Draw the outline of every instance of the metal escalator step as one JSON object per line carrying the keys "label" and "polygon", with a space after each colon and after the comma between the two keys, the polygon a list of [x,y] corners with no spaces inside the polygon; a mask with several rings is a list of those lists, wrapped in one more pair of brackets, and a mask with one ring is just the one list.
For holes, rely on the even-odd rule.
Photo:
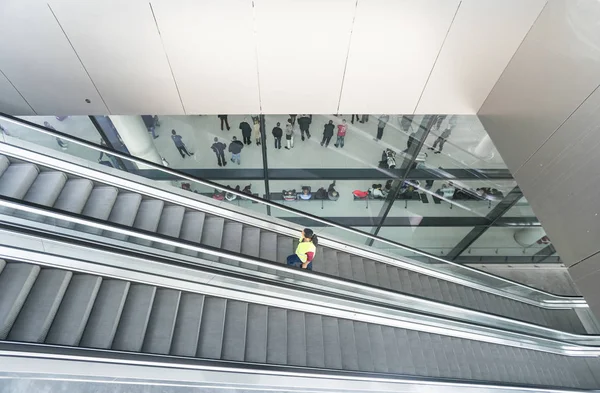
{"label": "metal escalator step", "polygon": [[338,320],[339,332],[339,340],[341,349],[342,367],[345,370],[360,370],[358,360],[358,352],[355,337],[355,333],[353,321],[340,319]]}
{"label": "metal escalator step", "polygon": [[25,201],[45,206],[53,206],[67,181],[67,175],[61,172],[42,172],[37,177],[29,189],[24,198]]}
{"label": "metal escalator step", "polygon": [[[100,186],[94,188],[91,192],[82,213],[83,215],[103,221],[107,220],[116,200],[118,193],[117,187]],[[83,231],[96,234],[100,234],[102,230],[100,229],[78,225],[79,229]]]}
{"label": "metal escalator step", "polygon": [[[69,179],[66,183],[58,197],[53,207],[59,210],[76,214],[80,214],[84,208],[93,188],[93,183],[87,179]],[[74,227],[71,223],[62,220],[48,219],[49,224],[58,225],[66,227]]]}
{"label": "metal escalator step", "polygon": [[8,335],[8,340],[42,343],[47,333],[60,305],[73,273],[64,270],[46,269],[42,269],[38,275],[36,280]]}
{"label": "metal escalator step", "polygon": [[[143,231],[154,232],[154,234],[157,230],[164,205],[164,201],[155,199],[148,199],[142,201],[138,210],[133,226],[135,228]],[[130,240],[138,244],[148,246],[152,246],[152,241],[146,239],[130,237]]]}
{"label": "metal escalator step", "polygon": [[[408,275],[410,280],[411,294],[413,294],[419,296],[423,296],[427,297],[427,295],[423,290],[420,279],[419,275],[421,274],[410,271],[408,271]],[[455,296],[457,295],[452,295]]]}
{"label": "metal escalator step", "polygon": [[[431,288],[431,298],[433,299],[440,300],[443,298],[442,294],[442,290],[438,279],[434,278],[430,278]],[[475,301],[474,296],[473,298],[472,290],[469,289],[467,292],[467,297],[468,301],[474,303]]]}
{"label": "metal escalator step", "polygon": [[306,332],[306,365],[310,367],[325,367],[324,340],[322,317],[321,315],[311,314],[305,314]]}
{"label": "metal escalator step", "polygon": [[12,164],[4,171],[0,177],[0,195],[18,199],[23,199],[27,192],[34,182],[38,175],[39,171],[36,165],[28,163],[21,163],[19,164]]}
{"label": "metal escalator step", "polygon": [[392,265],[387,265],[387,272],[390,282],[390,286],[392,290],[397,291],[401,291],[402,288],[400,276],[398,268]]}
{"label": "metal escalator step", "polygon": [[399,271],[399,275],[401,284],[401,289],[398,290],[402,292],[408,294],[412,293],[411,276],[410,278],[408,270],[400,268],[398,271]]}
{"label": "metal escalator step", "polygon": [[[260,229],[254,227],[244,226],[242,232],[241,253],[247,256],[259,258],[260,236]],[[245,263],[241,263],[242,268],[243,267],[254,271],[258,270],[258,266],[253,264]]]}
{"label": "metal escalator step", "polygon": [[370,336],[367,323],[363,322],[354,321],[354,330],[356,345],[358,356],[358,366],[361,371],[374,371],[373,356],[371,350]]}
{"label": "metal escalator step", "polygon": [[[419,275],[419,277],[421,284],[422,289],[423,287],[423,292],[431,296],[433,291],[432,290],[432,286],[430,282],[430,278],[428,276],[424,275]],[[464,292],[460,293],[461,298],[466,299],[466,294]]]}
{"label": "metal escalator step", "polygon": [[399,349],[394,330],[394,328],[386,326],[382,326],[381,328],[385,351],[386,357],[386,364],[389,372],[396,373],[400,373],[402,372],[400,360],[400,354]]}
{"label": "metal escalator step", "polygon": [[379,279],[378,277],[376,265],[374,261],[366,259],[363,258],[364,267],[365,271],[366,279],[366,283],[373,286],[380,286],[379,283]]}
{"label": "metal escalator step", "polygon": [[156,292],[157,287],[141,284],[131,284],[120,320],[112,345],[112,349],[139,352],[142,348]]}
{"label": "metal escalator step", "polygon": [[307,365],[306,328],[305,316],[303,312],[288,310],[287,313],[287,324],[288,328],[287,339],[287,365],[305,366]]}
{"label": "metal escalator step", "polygon": [[376,269],[378,277],[379,287],[387,289],[391,289],[391,285],[390,280],[387,269],[387,265],[382,263],[376,262]]}
{"label": "metal escalator step", "polygon": [[180,301],[173,336],[170,353],[179,356],[196,356],[203,309],[205,299],[203,295],[191,293],[182,293]]}
{"label": "metal escalator step", "polygon": [[[396,328],[394,328],[395,335],[397,344],[400,349],[399,353],[400,355],[399,362],[400,360],[400,372],[406,374],[414,374],[416,370],[412,361],[412,357],[413,355],[410,346],[410,341],[407,334],[407,330]],[[416,342],[417,347],[419,342]]]}
{"label": "metal escalator step", "polygon": [[320,271],[321,272],[335,277],[339,276],[337,253],[336,251],[332,249],[319,247],[320,255],[322,255],[321,262],[319,265],[319,270],[316,270],[316,266],[314,267],[316,271]]}
{"label": "metal escalator step", "polygon": [[225,317],[226,308],[228,300],[221,298],[208,297],[205,299],[199,337],[198,348],[196,355],[198,357],[205,358],[220,359],[222,355]]}
{"label": "metal escalator step", "polygon": [[6,156],[0,155],[0,177],[8,167],[10,165],[10,161],[9,160]]}
{"label": "metal escalator step", "polygon": [[89,318],[80,342],[80,346],[85,347],[108,349],[111,347],[120,319],[130,286],[130,282],[110,279],[104,279],[101,285]]}
{"label": "metal escalator step", "polygon": [[[185,207],[171,205],[163,208],[157,230],[158,234],[174,238],[179,238],[180,236],[185,211]],[[176,248],[175,246],[168,245],[161,243],[154,243],[155,247],[168,251],[174,252]]]}
{"label": "metal escalator step", "polygon": [[[222,246],[223,250],[226,250],[235,253],[241,253],[242,237],[243,225],[240,223],[229,221],[224,223],[223,231]],[[219,257],[219,262],[234,266],[240,266],[240,262],[236,260],[232,259],[225,258]]]}
{"label": "metal escalator step", "polygon": [[286,310],[277,308],[269,307],[268,311],[267,344],[267,363],[284,365],[287,364],[287,337],[288,331]]}
{"label": "metal escalator step", "polygon": [[382,331],[382,326],[373,324],[368,324],[369,339],[371,346],[371,351],[374,371],[381,372],[388,372],[387,361],[386,349]]}
{"label": "metal escalator step", "polygon": [[[261,259],[274,262],[285,263],[285,261],[277,261],[277,236],[275,233],[262,231],[260,235],[259,254]],[[276,274],[277,271],[269,268],[259,267],[258,270],[263,273]]]}
{"label": "metal escalator step", "polygon": [[[204,221],[204,226],[202,234],[201,243],[203,245],[218,248],[222,247],[223,232],[225,223],[223,218],[211,216],[207,216]],[[220,257],[209,254],[202,254],[201,257],[208,260],[214,261],[218,261]]]}
{"label": "metal escalator step", "polygon": [[[201,238],[204,226],[205,214],[201,212],[191,211],[187,211],[184,215],[181,229],[180,234],[180,239],[194,243],[200,243]],[[198,253],[192,250],[186,249],[179,249],[179,253],[180,252],[186,255],[197,257]]]}
{"label": "metal escalator step", "polygon": [[353,276],[351,259],[349,254],[342,252],[338,252],[337,254],[339,273],[339,277],[349,280],[353,280]]}
{"label": "metal escalator step", "polygon": [[333,317],[323,316],[322,319],[323,327],[324,359],[325,367],[333,369],[342,369],[342,357],[340,337],[339,320]]}
{"label": "metal escalator step", "polygon": [[364,260],[360,257],[351,255],[350,259],[351,259],[352,270],[353,274],[354,280],[362,283],[366,283],[366,278],[365,267],[363,261]]}
{"label": "metal escalator step", "polygon": [[155,295],[151,313],[142,348],[142,352],[161,354],[165,355],[169,354],[173,337],[181,295],[181,291],[163,288],[158,288]]}
{"label": "metal escalator step", "polygon": [[[136,193],[122,192],[118,194],[107,221],[129,227],[132,227],[142,200],[142,195]],[[129,236],[122,234],[105,230],[103,235],[116,239],[126,241]]]}
{"label": "metal escalator step", "polygon": [[223,336],[222,359],[227,360],[244,361],[245,356],[248,316],[248,303],[228,299],[226,308],[224,332]]}
{"label": "metal escalator step", "polygon": [[83,333],[102,282],[102,278],[97,276],[79,274],[75,274],[71,279],[45,340],[46,343],[51,344],[74,346],[78,345]]}
{"label": "metal escalator step", "polygon": [[[289,237],[285,236],[276,236],[276,254],[275,261],[282,263],[286,263],[288,256],[294,254],[295,250],[293,244],[293,239]],[[313,265],[317,264],[315,262]]]}
{"label": "metal escalator step", "polygon": [[267,321],[268,307],[266,306],[254,304],[249,304],[248,309],[248,317],[245,354],[245,361],[260,363],[266,363],[267,359]]}
{"label": "metal escalator step", "polygon": [[5,340],[23,305],[33,285],[40,270],[39,266],[22,263],[7,263],[0,275],[0,340]]}

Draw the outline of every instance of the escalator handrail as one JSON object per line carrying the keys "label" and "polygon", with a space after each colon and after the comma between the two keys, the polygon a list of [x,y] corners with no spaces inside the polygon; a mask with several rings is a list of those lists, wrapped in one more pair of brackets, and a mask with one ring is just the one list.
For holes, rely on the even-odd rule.
{"label": "escalator handrail", "polygon": [[80,273],[89,274],[148,285],[263,305],[350,320],[424,332],[463,339],[513,347],[571,357],[600,357],[600,336],[590,336],[585,344],[572,342],[480,325],[472,323],[400,310],[380,307],[353,300],[332,297],[292,288],[282,285],[277,288],[262,288],[255,283],[246,279],[221,280],[226,275],[218,275],[211,271],[209,280],[205,271],[185,267],[175,267],[163,268],[164,262],[150,258],[128,257],[129,264],[125,267],[121,260],[115,261],[106,260],[106,252],[103,263],[92,262],[76,257],[52,254],[48,251],[0,245],[0,256],[6,260],[33,264]]}
{"label": "escalator handrail", "polygon": [[[108,154],[143,165],[167,174],[204,185],[233,194],[241,198],[246,199],[316,221],[329,226],[395,247],[400,248],[442,263],[467,271],[476,275],[502,282],[550,298],[539,301],[549,306],[556,303],[581,303],[582,298],[557,295],[502,277],[461,264],[443,259],[436,256],[408,246],[346,226],[282,205],[248,194],[236,191],[205,179],[198,178],[173,169],[164,167],[155,163],[113,150],[58,131],[47,128],[0,112],[0,119],[14,123],[54,137],[60,138],[91,149]],[[443,272],[444,275],[469,282],[469,278],[461,277],[455,272]],[[398,260],[416,266],[420,266],[408,258],[400,256],[394,256]],[[373,247],[363,249],[373,255],[378,255]],[[28,151],[23,148],[9,145],[22,151]],[[357,248],[361,247],[354,244],[350,247]],[[422,268],[434,271],[430,268],[421,266]],[[148,180],[141,175],[140,179]],[[49,165],[43,163],[39,165]]]}
{"label": "escalator handrail", "polygon": [[[316,290],[324,295],[349,299],[354,302],[387,308],[391,307],[396,308],[400,307],[408,313],[421,315],[423,319],[431,317],[437,319],[449,317],[454,319],[454,324],[477,324],[479,329],[502,329],[521,335],[527,335],[565,342],[574,345],[590,345],[600,347],[600,336],[593,336],[570,333],[526,322],[420,298],[323,274],[318,274],[258,258],[254,258],[216,248],[193,243],[125,226],[62,212],[51,208],[39,207],[28,202],[22,203],[10,201],[5,197],[0,197],[0,206],[9,209],[17,209],[26,213],[39,215],[54,219],[95,228],[172,246],[209,254],[284,272],[288,272],[317,281]],[[179,255],[172,253],[160,255],[152,254],[138,248],[128,248],[127,255],[137,260],[157,261],[163,264],[190,268],[190,264]],[[305,285],[300,281],[293,278],[293,285],[286,281],[261,279],[274,285],[287,288],[298,288],[303,291],[314,291],[315,286]],[[37,226],[33,229],[11,221],[7,226],[21,228],[28,236],[43,240],[44,229]],[[88,237],[77,238],[76,245],[95,251],[94,240]],[[114,239],[107,238],[111,244],[102,243],[103,247],[118,248],[108,251],[114,254],[123,253],[122,248],[127,247],[117,243]],[[60,237],[56,242],[74,245],[68,234],[51,234]],[[219,275],[232,276],[231,272],[224,271],[213,265],[207,268],[212,271],[216,267]],[[331,284],[342,284],[348,290],[332,288]],[[207,270],[206,266],[194,264],[194,269]],[[245,281],[250,280],[247,273],[241,279]],[[0,250],[13,245],[3,246],[0,241]],[[15,256],[5,255],[8,260]],[[0,233],[4,233],[1,224]],[[0,220],[6,219],[0,215]],[[38,263],[43,258],[39,256]]]}

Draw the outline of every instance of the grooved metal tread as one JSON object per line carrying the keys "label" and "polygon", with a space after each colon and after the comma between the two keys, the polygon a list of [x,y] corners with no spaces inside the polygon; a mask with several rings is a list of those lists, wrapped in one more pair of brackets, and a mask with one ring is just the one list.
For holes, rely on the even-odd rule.
{"label": "grooved metal tread", "polygon": [[[147,198],[109,186],[93,184],[87,179],[70,179],[66,181],[61,172],[42,172],[44,187],[36,187],[36,199],[48,204],[55,199],[55,208],[156,233],[166,237],[177,237],[189,241],[283,264],[287,255],[293,254],[297,240],[227,219],[173,205],[165,205],[163,201]],[[572,333],[585,334],[585,328],[574,310],[550,310],[526,304],[421,274],[392,265],[388,265],[347,253],[319,246],[313,265],[314,272],[333,276],[402,293],[469,309],[502,316]],[[23,199],[30,188],[35,186],[39,170],[34,164],[11,164],[6,167],[0,178],[0,193]],[[230,265],[240,266],[239,262],[210,255],[203,255],[207,259]],[[271,273],[272,269],[242,263],[240,267]],[[149,240],[129,238],[130,241],[148,246],[153,246]],[[176,251],[187,255],[198,256],[196,252],[184,249]],[[108,233],[104,234],[117,239],[128,240],[122,235]],[[153,244],[154,246],[173,251],[173,246]],[[81,229],[89,232],[100,233],[96,229]],[[6,163],[5,157],[0,156],[0,163]],[[53,195],[44,196],[45,192]]]}
{"label": "grooved metal tread", "polygon": [[[267,306],[143,284],[8,261],[0,273],[0,283],[18,276],[34,278],[20,280],[17,284],[0,286],[0,299],[13,301],[12,309],[15,318],[7,324],[8,339],[29,342],[42,342],[63,345],[258,363],[392,374],[410,376],[437,377],[555,387],[591,389],[600,387],[591,370],[599,369],[600,359],[569,357],[475,341]],[[22,323],[26,319],[29,331],[49,330],[49,334],[42,337],[22,332]]]}

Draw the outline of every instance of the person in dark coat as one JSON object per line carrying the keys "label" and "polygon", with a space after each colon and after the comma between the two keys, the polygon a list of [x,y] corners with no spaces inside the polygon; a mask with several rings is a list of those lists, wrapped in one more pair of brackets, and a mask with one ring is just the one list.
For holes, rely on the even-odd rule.
{"label": "person in dark coat", "polygon": [[217,157],[218,162],[218,166],[226,166],[227,164],[224,153],[226,147],[225,143],[219,141],[217,137],[214,138],[214,142],[211,147],[211,148],[215,153]]}
{"label": "person in dark coat", "polygon": [[240,157],[242,149],[244,148],[244,144],[241,142],[234,136],[232,139],[232,141],[229,146],[229,150],[232,154],[231,162],[237,162],[238,165],[240,165],[241,161]]}
{"label": "person in dark coat", "polygon": [[230,128],[228,121],[228,115],[218,115],[218,117],[220,120],[220,127],[222,132],[224,130],[224,124],[229,132]]}
{"label": "person in dark coat", "polygon": [[333,134],[335,127],[332,120],[330,120],[324,127],[323,138],[321,144],[321,146],[325,145],[325,147],[328,147],[330,141],[333,135]]}
{"label": "person in dark coat", "polygon": [[281,149],[281,140],[283,135],[283,131],[280,127],[280,122],[277,122],[276,128],[275,126],[272,131],[272,135],[274,136],[275,144],[275,149]]}
{"label": "person in dark coat", "polygon": [[250,145],[251,143],[252,128],[248,122],[244,120],[244,121],[240,123],[239,129],[240,128],[242,132],[243,140],[244,144]]}
{"label": "person in dark coat", "polygon": [[301,133],[301,138],[304,142],[305,138],[304,134],[306,133],[306,137],[310,139],[311,136],[309,131],[309,127],[311,122],[311,118],[310,116],[306,114],[302,114],[298,119],[298,123]]}

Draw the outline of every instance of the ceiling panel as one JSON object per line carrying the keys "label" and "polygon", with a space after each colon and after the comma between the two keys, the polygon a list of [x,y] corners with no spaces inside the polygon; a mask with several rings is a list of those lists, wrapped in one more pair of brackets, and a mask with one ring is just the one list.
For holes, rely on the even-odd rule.
{"label": "ceiling panel", "polygon": [[358,2],[348,61],[341,98],[340,113],[413,113],[457,8],[459,4],[458,0],[370,0]]}
{"label": "ceiling panel", "polygon": [[[0,23],[4,33],[0,35],[0,68],[17,89],[39,115],[92,114],[105,112],[106,108],[47,5],[43,2],[27,0],[4,2],[0,6]],[[19,96],[16,101],[23,101]],[[92,101],[87,104],[86,99]]]}
{"label": "ceiling panel", "polygon": [[141,0],[121,1],[112,0],[90,2],[70,0],[52,0],[50,5],[105,101],[112,114],[180,114],[184,113],[175,84],[150,7],[149,3]]}
{"label": "ceiling panel", "polygon": [[262,110],[266,113],[336,113],[338,104],[355,8],[356,0],[323,1],[319,0],[255,0],[258,60],[260,79]]}
{"label": "ceiling panel", "polygon": [[520,0],[463,0],[446,39],[443,47],[417,108],[417,113],[442,113],[475,114],[479,109],[544,6],[545,0],[524,1]]}
{"label": "ceiling panel", "polygon": [[154,0],[152,4],[167,53],[169,57],[184,105],[188,114],[247,113],[256,113],[260,111],[259,102],[257,68],[253,26],[252,0]]}
{"label": "ceiling panel", "polygon": [[35,113],[32,109],[6,78],[3,73],[0,72],[0,112],[12,115],[35,115]]}

